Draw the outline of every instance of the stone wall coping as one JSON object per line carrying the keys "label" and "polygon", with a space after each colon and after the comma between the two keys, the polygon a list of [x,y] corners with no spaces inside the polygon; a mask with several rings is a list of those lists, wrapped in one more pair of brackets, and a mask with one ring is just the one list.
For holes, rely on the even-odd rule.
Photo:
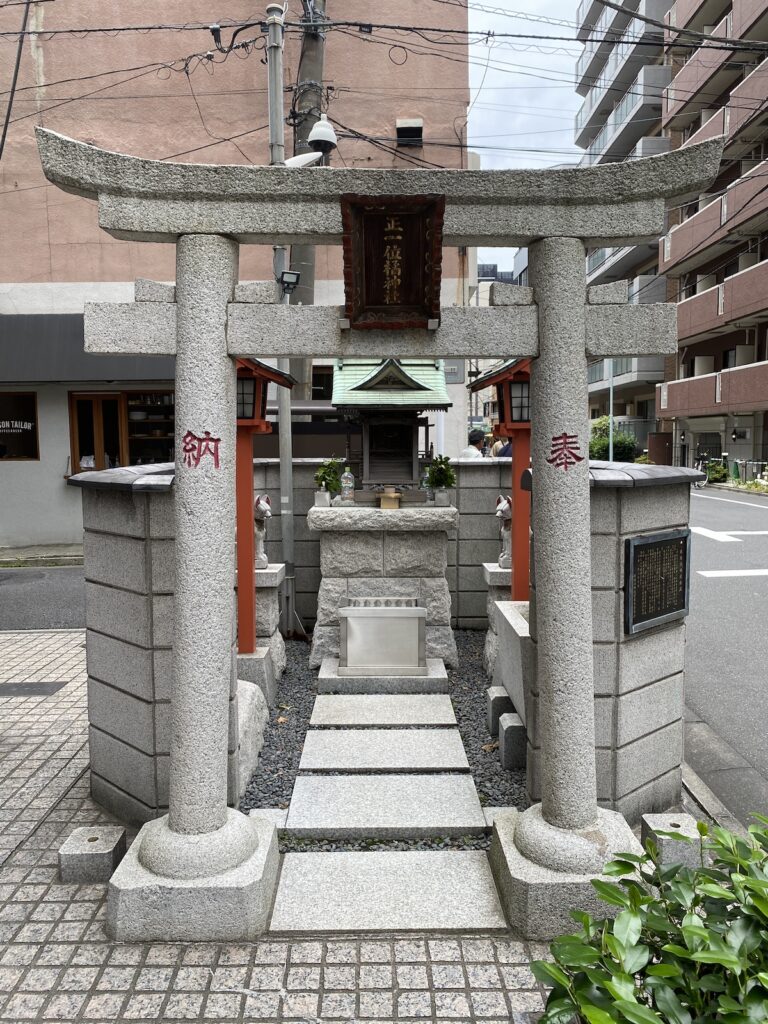
{"label": "stone wall coping", "polygon": [[[87,471],[71,476],[66,482],[70,485],[84,489],[147,492],[157,492],[170,491],[173,484],[175,473],[175,464],[171,462],[148,465],[131,466],[99,471]],[[450,460],[452,465],[464,466],[481,468],[493,464],[511,464],[511,458],[490,458],[478,459],[466,458]],[[294,466],[308,465],[317,467],[327,460],[320,458],[296,458],[292,461]],[[253,459],[253,467],[264,467],[279,466],[279,458],[263,458]],[[397,510],[384,510],[390,512]]]}
{"label": "stone wall coping", "polygon": [[265,569],[255,569],[255,583],[256,589],[274,588],[279,586],[285,579],[285,563],[270,563]]}
{"label": "stone wall coping", "polygon": [[482,563],[483,574],[485,582],[490,586],[503,587],[511,587],[511,583],[512,573],[511,569],[506,569],[499,567],[498,563]]}
{"label": "stone wall coping", "polygon": [[[689,486],[694,482],[705,478],[705,474],[697,470],[684,467],[649,465],[630,463],[609,462],[590,460],[589,465],[590,486],[602,488],[621,488],[684,485]],[[532,472],[529,468],[522,474],[522,486],[524,490],[532,491]]]}
{"label": "stone wall coping", "polygon": [[173,483],[174,475],[174,463],[161,463],[150,466],[144,465],[117,468],[108,470],[83,472],[72,476],[67,481],[68,485],[85,489],[146,492],[169,491]]}
{"label": "stone wall coping", "polygon": [[376,531],[393,532],[450,532],[458,527],[459,511],[453,506],[423,506],[393,510],[378,509],[364,506],[354,507],[314,507],[310,508],[307,517],[310,529],[322,532],[372,532]]}

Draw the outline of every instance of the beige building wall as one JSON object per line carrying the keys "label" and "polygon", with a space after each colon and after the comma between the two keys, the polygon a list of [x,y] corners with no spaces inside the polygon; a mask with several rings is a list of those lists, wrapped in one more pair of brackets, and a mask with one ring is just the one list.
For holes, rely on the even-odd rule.
{"label": "beige building wall", "polygon": [[[96,204],[49,186],[42,177],[34,139],[35,123],[101,147],[152,158],[215,163],[268,163],[266,67],[262,62],[264,37],[257,26],[242,33],[238,39],[256,39],[251,54],[189,61],[189,75],[183,73],[184,57],[212,49],[212,37],[206,27],[214,17],[246,20],[261,12],[259,5],[233,0],[222,9],[201,0],[167,0],[162,5],[136,0],[69,0],[65,3],[33,5],[28,29],[41,32],[89,26],[123,28],[145,25],[201,25],[197,30],[107,34],[31,36],[25,41],[9,133],[0,168],[0,312],[28,311],[26,302],[40,304],[41,296],[12,287],[29,283],[128,282],[140,275],[162,280],[174,278],[173,246],[116,241],[98,229]],[[370,35],[353,28],[328,31],[324,79],[329,117],[350,129],[383,141],[378,145],[350,138],[341,138],[334,165],[383,167],[412,166],[420,162],[458,168],[467,158],[462,146],[469,93],[467,63],[414,52],[417,47],[457,56],[457,48],[431,47],[412,34],[375,30]],[[328,16],[351,21],[467,28],[467,8],[418,0],[391,0],[384,5],[365,0],[327,0]],[[392,153],[398,117],[421,117],[424,122],[425,147]],[[241,251],[241,279],[263,279],[271,274],[272,253],[265,247],[248,246]],[[298,67],[300,30],[290,28],[285,35],[285,111],[289,114]],[[332,282],[341,279],[340,248],[317,251],[317,279]],[[15,43],[5,39],[0,84],[6,102],[11,81]],[[445,271],[449,293],[461,295],[457,253],[446,252]],[[0,32],[19,30],[23,6],[0,7]],[[297,23],[302,5],[295,0],[288,10],[288,22]],[[223,41],[228,42],[232,30],[222,29]],[[318,297],[323,302],[326,294],[321,284]],[[287,128],[288,154],[293,141]]]}

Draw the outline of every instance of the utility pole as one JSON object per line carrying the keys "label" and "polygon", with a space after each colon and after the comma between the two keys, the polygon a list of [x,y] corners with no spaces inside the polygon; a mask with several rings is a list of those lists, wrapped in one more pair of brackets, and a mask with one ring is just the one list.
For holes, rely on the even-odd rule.
{"label": "utility pole", "polygon": [[[311,151],[308,142],[310,132],[319,119],[322,111],[325,40],[326,0],[303,0],[304,14],[304,28],[294,104],[294,156],[302,155]],[[291,253],[291,266],[302,273],[300,283],[290,297],[291,304],[313,305],[315,300],[315,247],[311,245],[293,245]],[[291,360],[291,372],[298,382],[294,392],[299,400],[312,400],[312,359]]]}
{"label": "utility pole", "polygon": [[[292,425],[290,389],[278,388],[280,479],[281,500],[280,505],[283,559],[286,569],[282,624],[283,634],[291,637],[294,629],[295,607],[295,557],[294,550]],[[268,100],[270,140],[270,165],[285,165],[283,95],[283,44],[284,16],[282,3],[269,3],[267,7]],[[285,303],[286,297],[281,280],[281,273],[288,268],[286,247],[277,245],[274,249],[274,269],[278,302]],[[289,359],[278,359],[278,369],[288,372]]]}

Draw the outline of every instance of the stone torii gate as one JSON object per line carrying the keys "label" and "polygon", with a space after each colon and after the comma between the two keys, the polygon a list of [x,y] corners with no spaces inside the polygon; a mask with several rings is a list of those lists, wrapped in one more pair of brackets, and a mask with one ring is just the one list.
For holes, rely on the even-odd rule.
{"label": "stone torii gate", "polygon": [[[663,232],[665,203],[701,192],[719,169],[722,139],[636,162],[575,169],[496,171],[310,169],[169,164],[107,152],[38,128],[38,144],[46,177],[66,191],[98,200],[99,225],[115,238],[176,244],[176,301],[86,305],[86,350],[92,353],[176,355],[176,570],[169,815],[145,825],[110,883],[107,926],[114,939],[250,939],[264,930],[277,874],[275,826],[227,808],[227,706],[232,669],[235,476],[235,357],[388,357],[531,357],[533,531],[541,539],[536,551],[538,666],[543,763],[542,803],[519,815],[502,840],[505,875],[501,882],[511,923],[526,933],[533,915],[546,915],[548,902],[579,901],[614,850],[631,847],[633,835],[620,815],[598,808],[595,776],[588,458],[587,358],[676,353],[675,305],[626,305],[626,287],[585,288],[585,248],[651,242]],[[444,308],[437,330],[354,331],[338,308],[285,306],[236,301],[239,244],[342,244],[341,195],[390,196],[445,195],[445,246],[529,246],[531,288],[496,287],[492,308]]]}

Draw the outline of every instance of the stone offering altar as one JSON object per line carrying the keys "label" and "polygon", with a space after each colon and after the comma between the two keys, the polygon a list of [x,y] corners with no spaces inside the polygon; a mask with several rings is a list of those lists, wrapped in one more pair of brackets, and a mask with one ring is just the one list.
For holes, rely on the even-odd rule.
{"label": "stone offering altar", "polygon": [[321,581],[318,599],[318,614],[310,657],[311,667],[319,667],[326,656],[338,657],[340,652],[340,610],[356,598],[396,597],[413,599],[426,610],[425,637],[427,658],[441,658],[449,667],[457,664],[456,644],[450,624],[451,600],[446,576],[448,536],[458,528],[459,513],[455,507],[420,507],[385,510],[362,507],[311,508],[307,516],[310,529],[320,534]]}

